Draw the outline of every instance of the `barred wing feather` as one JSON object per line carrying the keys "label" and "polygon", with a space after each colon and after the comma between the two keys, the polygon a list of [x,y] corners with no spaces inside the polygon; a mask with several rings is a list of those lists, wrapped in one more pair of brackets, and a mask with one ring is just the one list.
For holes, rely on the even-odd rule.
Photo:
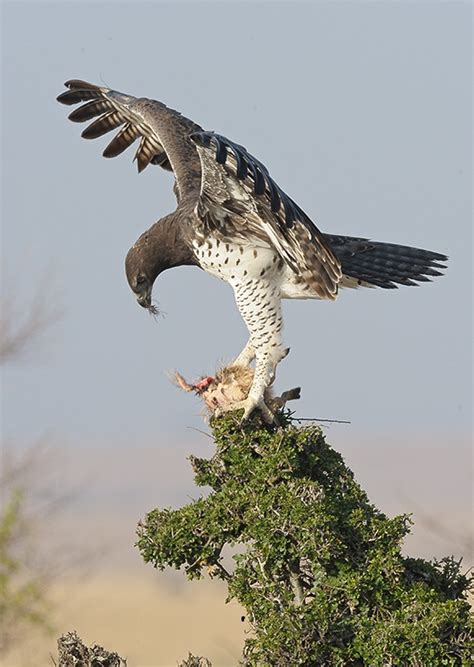
{"label": "barred wing feather", "polygon": [[135,155],[139,172],[143,171],[149,164],[157,164],[166,169],[174,172],[180,197],[190,193],[196,194],[200,184],[200,164],[196,149],[189,139],[189,133],[201,130],[200,126],[158,101],[135,97],[79,80],[71,80],[64,83],[68,89],[56,98],[61,103],[67,105],[83,104],[68,115],[71,121],[80,123],[96,119],[81,133],[85,139],[94,139],[114,130],[121,128],[103,151],[103,155],[108,158],[118,156],[136,141],[140,139]]}
{"label": "barred wing feather", "polygon": [[342,276],[340,264],[324,237],[304,211],[276,184],[263,164],[247,152],[245,148],[213,132],[200,132],[191,134],[191,139],[197,144],[202,170],[201,191],[196,211],[203,224],[232,237],[252,237],[269,242],[296,275],[303,281],[311,286],[321,298],[334,299]]}

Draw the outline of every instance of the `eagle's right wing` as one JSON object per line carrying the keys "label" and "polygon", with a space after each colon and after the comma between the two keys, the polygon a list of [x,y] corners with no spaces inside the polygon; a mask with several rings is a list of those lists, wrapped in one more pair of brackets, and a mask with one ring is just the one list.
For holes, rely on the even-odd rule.
{"label": "eagle's right wing", "polygon": [[104,157],[115,157],[121,153],[140,137],[140,141],[135,157],[139,173],[151,163],[173,171],[175,176],[180,199],[188,193],[196,194],[199,190],[201,178],[200,162],[195,145],[189,139],[189,134],[203,129],[176,111],[167,107],[163,103],[145,98],[138,98],[79,80],[71,80],[64,83],[68,90],[58,96],[57,100],[62,104],[71,105],[86,102],[69,114],[69,119],[75,122],[84,122],[96,118],[82,133],[83,138],[94,139],[120,127],[122,127],[103,152]]}
{"label": "eagle's right wing", "polygon": [[250,154],[245,148],[214,132],[200,132],[191,134],[191,139],[196,143],[201,161],[202,177],[200,197],[195,211],[204,226],[229,238],[259,239],[272,245],[298,278],[314,290],[320,298],[335,299],[342,274],[340,264],[323,235],[304,212],[275,182],[264,165]]}

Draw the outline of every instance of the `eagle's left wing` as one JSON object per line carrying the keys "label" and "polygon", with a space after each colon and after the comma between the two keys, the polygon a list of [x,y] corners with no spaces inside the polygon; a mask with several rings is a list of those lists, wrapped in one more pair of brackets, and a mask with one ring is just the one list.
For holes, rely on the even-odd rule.
{"label": "eagle's left wing", "polygon": [[65,105],[83,104],[69,114],[69,119],[74,122],[84,122],[95,119],[82,133],[83,138],[94,139],[114,130],[121,128],[103,151],[104,157],[115,157],[124,151],[138,139],[140,140],[135,156],[139,173],[151,163],[174,172],[179,198],[186,196],[198,196],[201,179],[200,162],[195,145],[188,139],[191,132],[201,131],[201,127],[178,112],[155,100],[135,97],[124,93],[76,79],[65,82],[67,89],[56,100]]}
{"label": "eagle's left wing", "polygon": [[265,166],[255,158],[243,147],[213,132],[198,132],[190,135],[197,146],[202,168],[201,189],[196,211],[203,225],[230,238],[249,238],[259,239],[271,244],[294,273],[304,282],[311,286],[321,298],[335,299],[342,274],[340,264],[321,233],[304,211],[274,182]]}

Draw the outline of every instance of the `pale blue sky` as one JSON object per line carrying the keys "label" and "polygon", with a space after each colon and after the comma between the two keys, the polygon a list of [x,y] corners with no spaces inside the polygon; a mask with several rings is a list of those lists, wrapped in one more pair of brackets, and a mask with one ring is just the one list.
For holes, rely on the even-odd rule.
{"label": "pale blue sky", "polygon": [[3,370],[3,433],[18,440],[49,432],[78,447],[87,442],[155,443],[157,448],[186,442],[186,452],[199,448],[202,437],[187,427],[203,428],[198,403],[169,384],[166,373],[175,367],[192,379],[239,352],[247,337],[228,286],[194,268],[171,269],[157,280],[154,295],[167,316],[155,321],[137,306],[124,277],[123,260],[138,235],[175,206],[171,176],[152,166],[138,177],[131,150],[113,161],[100,157],[108,138],[89,143],[80,138],[81,127],[66,120],[68,110],[54,101],[67,78],[80,78],[163,101],[203,125],[243,144],[269,168],[274,178],[308,213],[322,230],[429,248],[451,256],[446,276],[417,289],[345,291],[336,302],[285,302],[285,341],[292,351],[280,367],[276,387],[303,386],[297,415],[350,419],[353,426],[332,428],[329,439],[364,473],[364,438],[398,438],[405,453],[432,440],[445,454],[444,466],[455,458],[463,471],[469,463],[471,368],[471,140],[470,3],[157,3],[21,3],[3,3],[3,197],[2,201],[4,290],[27,302],[46,271],[53,276],[52,287],[36,295],[47,304],[61,304],[65,314],[37,355]]}

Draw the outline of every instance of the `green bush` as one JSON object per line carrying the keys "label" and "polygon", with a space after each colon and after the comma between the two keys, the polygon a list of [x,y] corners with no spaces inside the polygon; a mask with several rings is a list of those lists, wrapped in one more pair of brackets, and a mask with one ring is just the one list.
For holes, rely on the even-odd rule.
{"label": "green bush", "polygon": [[17,553],[19,543],[24,542],[28,534],[28,529],[24,517],[24,495],[21,490],[17,489],[12,492],[5,505],[0,510],[0,655],[7,651],[14,643],[19,641],[32,626],[38,626],[48,632],[52,631],[48,620],[50,613],[44,589],[44,584],[41,575],[29,571],[23,557]]}
{"label": "green bush", "polygon": [[[327,444],[319,426],[295,427],[286,415],[278,428],[254,422],[241,429],[234,414],[211,422],[217,450],[211,460],[190,457],[198,486],[210,486],[213,492],[177,510],[159,509],[150,512],[138,529],[138,546],[145,561],[160,569],[170,566],[184,569],[189,578],[200,578],[205,570],[227,581],[230,598],[235,598],[246,609],[253,633],[244,645],[243,664],[261,666],[323,665],[354,666],[405,666],[472,665],[470,653],[474,635],[466,594],[470,580],[460,572],[460,564],[450,557],[436,563],[402,556],[400,547],[412,524],[408,515],[389,518],[372,505],[339,454]],[[231,573],[222,564],[223,546],[241,545]]]}

